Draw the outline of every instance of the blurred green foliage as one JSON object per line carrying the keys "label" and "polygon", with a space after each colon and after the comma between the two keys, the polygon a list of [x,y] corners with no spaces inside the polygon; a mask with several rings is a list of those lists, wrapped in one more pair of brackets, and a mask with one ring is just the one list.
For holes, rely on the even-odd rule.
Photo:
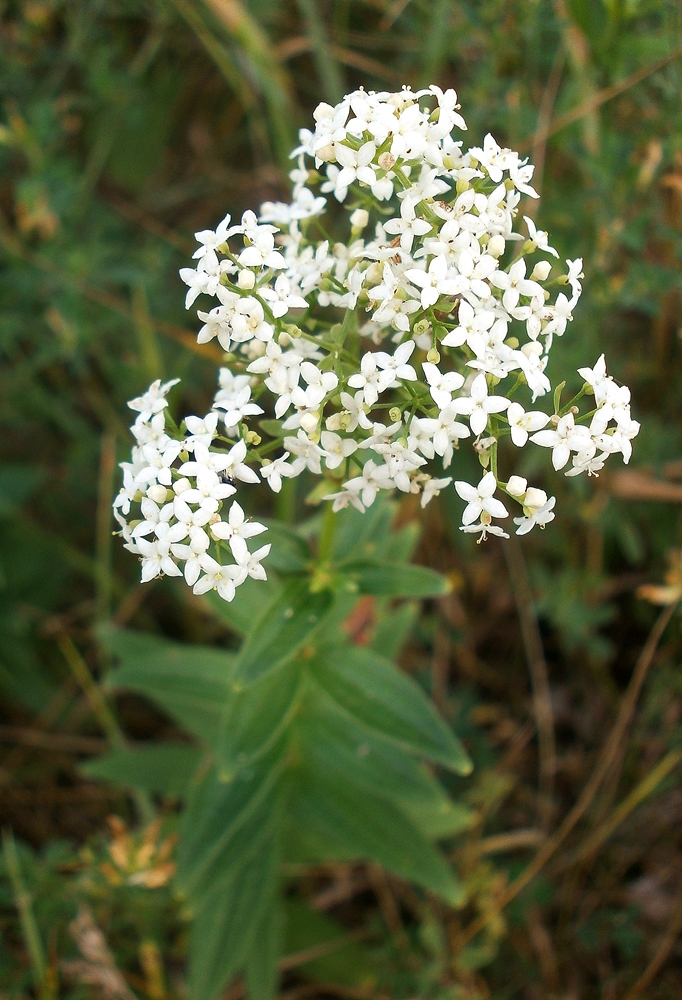
{"label": "blurred green foliage", "polygon": [[[457,88],[473,143],[487,133],[532,157],[541,198],[537,218],[563,256],[584,258],[585,290],[573,323],[552,357],[561,370],[593,363],[604,349],[613,374],[633,387],[633,414],[643,422],[631,469],[584,483],[555,478],[542,484],[559,494],[558,520],[525,547],[551,674],[562,759],[559,806],[575,799],[653,615],[633,594],[636,584],[661,576],[669,549],[682,544],[682,341],[682,8],[676,0],[49,0],[4,0],[0,5],[0,411],[3,447],[0,468],[0,692],[8,725],[93,733],[96,726],[65,659],[63,637],[72,637],[95,674],[108,666],[93,627],[111,619],[188,642],[225,640],[214,620],[169,581],[140,589],[135,561],[112,544],[109,511],[117,477],[115,462],[129,450],[125,402],[158,376],[182,376],[185,409],[199,413],[211,394],[216,359],[198,349],[182,308],[183,289],[176,273],[192,252],[194,230],[213,226],[224,214],[286,196],[287,154],[316,103],[359,85],[380,90],[433,82]],[[536,884],[455,962],[458,929],[437,905],[402,898],[377,910],[341,910],[339,919],[374,936],[386,993],[463,1000],[560,995],[601,996],[634,982],[653,952],[641,942],[681,885],[668,875],[680,846],[667,831],[680,825],[674,797],[660,813],[645,812],[621,845],[596,872],[591,896],[581,872]],[[420,620],[408,662],[413,672],[438,694],[431,665],[446,643],[458,683],[444,700],[481,773],[468,790],[490,837],[527,821],[534,776],[532,763],[515,786],[500,764],[503,723],[526,717],[528,682],[500,549],[479,550],[457,531],[453,497],[443,496],[422,541],[421,559],[453,575],[457,588],[451,605]],[[68,814],[7,794],[3,820],[35,845],[18,851],[44,924],[66,925],[80,899],[65,890],[75,870],[96,871],[102,857],[84,861],[56,840],[95,834],[107,810],[129,809],[121,796]],[[638,782],[665,749],[680,742],[679,642],[670,642],[621,770],[628,782]],[[139,993],[155,998],[154,976],[141,971],[138,944],[153,933],[135,923],[139,903],[87,895],[124,968],[137,968]],[[0,952],[0,968],[11,997],[26,996],[31,980],[7,886],[1,903],[7,942]],[[23,759],[14,747],[1,779],[78,789],[72,760]],[[514,855],[470,860],[470,888],[479,910],[516,871]],[[141,738],[167,736],[168,722],[122,698],[116,705],[125,730]],[[185,947],[176,914],[153,932],[173,969]],[[654,1000],[678,998],[682,985],[673,968],[645,993]],[[293,520],[303,494],[284,497],[276,516]],[[612,804],[606,798],[593,817],[597,826]],[[656,852],[649,851],[653,831],[663,831]],[[531,453],[516,472],[533,472]],[[155,918],[172,906],[166,894]],[[320,924],[311,935],[334,936]]]}

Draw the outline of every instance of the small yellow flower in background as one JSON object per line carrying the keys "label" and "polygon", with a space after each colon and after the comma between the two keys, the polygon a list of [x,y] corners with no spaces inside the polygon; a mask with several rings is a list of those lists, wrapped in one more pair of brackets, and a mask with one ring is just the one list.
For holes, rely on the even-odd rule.
{"label": "small yellow flower in background", "polygon": [[148,888],[164,886],[175,873],[176,865],[170,860],[177,838],[175,833],[161,840],[161,820],[156,820],[139,832],[130,832],[120,817],[112,816],[107,819],[113,837],[107,846],[111,861],[105,861],[98,867],[111,885],[139,885]]}

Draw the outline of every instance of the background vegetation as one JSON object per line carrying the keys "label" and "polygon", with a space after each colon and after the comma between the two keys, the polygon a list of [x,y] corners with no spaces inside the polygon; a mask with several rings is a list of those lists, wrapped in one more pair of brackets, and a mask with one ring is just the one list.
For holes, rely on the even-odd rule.
{"label": "background vegetation", "polygon": [[[682,499],[682,269],[682,7],[674,0],[150,0],[7,0],[0,4],[0,416],[3,448],[0,469],[0,676],[4,849],[0,863],[0,990],[9,998],[182,997],[188,926],[172,885],[177,799],[170,788],[152,800],[95,777],[97,756],[113,743],[187,739],[175,723],[140,696],[104,694],[99,684],[111,663],[97,636],[111,622],[190,643],[230,643],[225,623],[172,580],[140,587],[136,562],[112,541],[109,511],[120,461],[129,449],[125,402],[158,376],[182,375],[185,410],[197,413],[211,396],[216,356],[188,329],[178,271],[193,250],[192,233],[264,200],[286,197],[287,153],[321,97],[333,102],[351,87],[390,89],[433,82],[457,88],[474,143],[487,133],[531,156],[542,197],[537,217],[564,257],[584,257],[585,291],[570,331],[554,349],[562,368],[593,363],[604,349],[614,375],[633,387],[633,413],[643,424],[632,465],[587,482],[547,480],[561,513],[547,531],[514,544],[477,547],[458,533],[454,495],[428,510],[417,560],[449,575],[455,590],[426,605],[401,660],[456,729],[476,763],[472,777],[451,779],[451,787],[475,812],[475,825],[450,848],[472,900],[464,911],[451,911],[370,865],[322,866],[297,884],[283,982],[284,996],[419,997],[455,1000],[678,998],[682,993],[682,890],[680,761],[682,754],[682,644],[672,602],[659,619],[647,596],[675,602],[682,594],[680,503]],[[360,643],[377,628],[377,605],[365,598],[347,627]],[[304,485],[276,514],[288,521],[306,517]],[[666,594],[651,589],[670,570]]]}

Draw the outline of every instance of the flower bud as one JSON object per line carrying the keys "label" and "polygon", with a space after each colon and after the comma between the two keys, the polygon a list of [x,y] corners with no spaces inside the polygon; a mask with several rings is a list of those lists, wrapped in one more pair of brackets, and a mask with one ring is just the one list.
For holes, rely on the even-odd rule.
{"label": "flower bud", "polygon": [[168,491],[166,487],[160,484],[153,484],[147,491],[147,497],[159,505],[165,503],[168,497]]}
{"label": "flower bud", "polygon": [[328,144],[316,150],[314,155],[321,160],[327,162],[331,161],[335,159],[335,147],[333,143],[328,143]]}
{"label": "flower bud", "polygon": [[470,188],[470,183],[467,179],[461,178],[456,181],[456,193],[461,194],[466,191]]}
{"label": "flower bud", "polygon": [[504,252],[506,244],[504,237],[500,234],[495,234],[490,238],[487,249],[488,254],[498,259]]}
{"label": "flower bud", "polygon": [[518,498],[523,497],[527,489],[527,481],[525,478],[515,475],[511,475],[507,484],[507,492],[511,495]]}
{"label": "flower bud", "polygon": [[542,507],[547,501],[547,495],[544,490],[532,487],[527,490],[524,500],[524,508],[529,508],[534,511]]}
{"label": "flower bud", "polygon": [[368,224],[369,220],[369,214],[365,209],[357,208],[350,216],[350,221],[351,225],[354,230],[362,231]]}
{"label": "flower bud", "polygon": [[343,413],[348,411],[342,411],[338,413],[334,413],[327,417],[325,423],[327,429],[331,431],[336,431],[342,429]]}
{"label": "flower bud", "polygon": [[239,288],[245,290],[249,290],[253,288],[255,284],[255,276],[252,270],[244,269],[239,272],[237,283]]}
{"label": "flower bud", "polygon": [[517,349],[519,346],[519,341],[517,337],[510,337],[505,341],[505,345],[513,349]]}
{"label": "flower bud", "polygon": [[438,364],[440,360],[440,355],[437,349],[432,347],[427,353],[427,362],[434,364]]}
{"label": "flower bud", "polygon": [[310,435],[317,427],[319,415],[317,411],[313,412],[309,411],[302,414],[300,420],[300,427]]}
{"label": "flower bud", "polygon": [[176,495],[180,495],[187,489],[191,488],[191,484],[188,478],[182,478],[173,483],[173,489]]}
{"label": "flower bud", "polygon": [[551,263],[544,260],[538,262],[533,269],[530,276],[530,280],[544,281],[547,279],[551,271]]}

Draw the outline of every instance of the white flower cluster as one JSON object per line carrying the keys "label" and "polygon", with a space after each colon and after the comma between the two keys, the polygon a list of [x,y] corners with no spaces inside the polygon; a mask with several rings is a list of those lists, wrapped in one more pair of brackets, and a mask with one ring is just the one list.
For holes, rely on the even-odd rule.
{"label": "white flower cluster", "polygon": [[[530,184],[534,167],[487,135],[481,147],[464,148],[451,131],[466,128],[453,90],[429,89],[388,93],[356,91],[335,107],[321,103],[315,111],[315,131],[303,130],[295,156],[292,203],[264,203],[258,216],[249,210],[236,225],[228,215],[214,231],[197,232],[196,266],[179,272],[188,287],[187,308],[201,295],[215,300],[200,316],[199,343],[216,339],[227,355],[212,413],[201,422],[209,439],[222,416],[226,442],[255,482],[255,468],[274,491],[305,470],[326,477],[335,509],[351,504],[363,511],[383,489],[419,493],[423,506],[453,479],[431,474],[435,460],[447,471],[460,442],[469,438],[485,472],[477,487],[459,480],[453,485],[465,502],[462,531],[507,536],[492,520],[509,516],[498,490],[520,505],[519,535],[553,519],[555,500],[515,475],[506,481],[498,475],[498,448],[507,456],[528,443],[551,449],[555,470],[571,464],[566,475],[597,474],[610,454],[619,452],[627,463],[639,425],[630,417],[629,392],[607,376],[603,356],[592,369],[579,369],[585,383],[577,396],[563,406],[545,371],[553,339],[564,334],[581,292],[581,259],[552,265],[559,254],[527,215],[524,235],[514,230],[522,195],[538,197]],[[181,494],[189,474],[187,462],[147,483],[139,459],[129,468],[118,512],[138,494],[157,504],[150,492],[161,486]],[[169,453],[195,450],[194,470],[202,463],[219,477],[228,469],[226,453],[213,453],[186,419],[188,437],[156,449],[152,465],[170,469]],[[342,204],[349,216],[346,240],[332,244],[322,224],[329,194]],[[148,534],[160,538],[149,517],[126,540],[144,555],[143,574],[169,566],[140,548]],[[210,494],[216,506],[201,533],[215,535],[223,496]],[[135,425],[137,434],[152,434],[153,416]],[[246,428],[246,418],[264,413],[257,432]],[[578,403],[584,397],[593,398],[593,409],[581,416]],[[550,396],[553,412],[534,408],[538,399]],[[151,447],[138,436],[138,451]]]}
{"label": "white flower cluster", "polygon": [[[167,426],[167,393],[178,379],[162,384],[157,380],[143,396],[130,401],[129,406],[139,413],[131,429],[137,443],[133,448],[131,462],[122,464],[124,483],[114,502],[114,516],[119,524],[126,548],[140,556],[143,583],[159,575],[183,576],[178,564],[184,563],[184,577],[196,595],[214,590],[227,601],[232,601],[237,587],[250,576],[260,580],[267,579],[261,561],[271,549],[269,544],[251,552],[246,540],[267,530],[264,525],[246,520],[243,509],[235,500],[231,504],[226,518],[221,517],[225,501],[236,493],[235,481],[258,482],[258,476],[245,462],[247,445],[242,439],[225,451],[211,448],[217,436],[218,411],[214,410],[205,417],[187,416],[180,431],[172,424]],[[140,517],[130,518],[132,504],[140,507]]]}

